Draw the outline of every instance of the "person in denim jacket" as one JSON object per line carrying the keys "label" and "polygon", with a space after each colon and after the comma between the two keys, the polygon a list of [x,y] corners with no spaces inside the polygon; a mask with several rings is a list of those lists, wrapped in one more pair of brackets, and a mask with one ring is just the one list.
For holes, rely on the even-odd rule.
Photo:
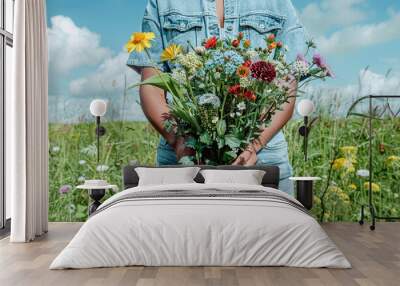
{"label": "person in denim jacket", "polygon": [[[214,36],[222,38],[233,38],[241,31],[247,39],[251,40],[253,46],[263,46],[265,37],[272,33],[290,49],[287,55],[289,61],[294,60],[298,53],[303,53],[306,49],[306,38],[304,29],[290,0],[164,0],[148,0],[142,24],[142,32],[154,32],[155,40],[149,50],[151,61],[145,53],[131,53],[127,63],[145,79],[155,74],[155,67],[164,71],[169,71],[169,66],[160,61],[160,54],[164,48],[173,43],[183,46],[188,46],[188,41],[194,46],[200,46],[204,39]],[[279,189],[293,195],[293,185],[289,178],[293,172],[289,162],[287,144],[281,129],[291,119],[295,103],[295,98],[283,106],[283,110],[276,113],[271,123],[262,133],[257,141],[252,144],[235,160],[234,164],[247,165],[277,165],[280,169],[280,180]],[[140,96],[142,108],[146,116],[154,127],[162,136],[157,152],[157,165],[174,165],[183,156],[190,152],[186,146],[183,138],[178,138],[173,134],[166,131],[163,125],[163,114],[168,113],[167,95],[162,90],[152,86],[145,85],[140,88]],[[296,94],[297,83],[293,80],[290,84],[290,93]]]}

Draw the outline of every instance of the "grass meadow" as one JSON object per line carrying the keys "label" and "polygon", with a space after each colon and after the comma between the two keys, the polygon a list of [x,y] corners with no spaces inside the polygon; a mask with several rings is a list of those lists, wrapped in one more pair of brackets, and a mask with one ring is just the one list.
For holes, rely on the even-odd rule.
{"label": "grass meadow", "polygon": [[[74,188],[86,179],[95,178],[103,178],[121,188],[121,168],[132,161],[151,165],[155,163],[155,152],[159,140],[158,135],[147,122],[123,122],[117,121],[103,124],[107,130],[106,135],[101,140],[100,152],[101,156],[100,165],[97,164],[94,125],[89,123],[69,124],[50,124],[50,157],[49,176],[50,180],[49,217],[51,221],[84,221],[87,217],[88,196],[86,192]],[[286,126],[284,131],[289,145],[289,153],[295,175],[307,175],[318,176],[322,178],[315,186],[313,215],[321,221],[358,221],[360,205],[367,202],[367,179],[361,170],[368,169],[368,119],[360,117],[342,118],[335,119],[322,115],[313,125],[309,143],[309,160],[305,164],[302,146],[302,140],[297,133],[302,121],[293,120]],[[400,119],[388,119],[374,121],[373,151],[374,155],[373,191],[377,212],[382,216],[400,216],[400,189],[398,184],[400,177]]]}

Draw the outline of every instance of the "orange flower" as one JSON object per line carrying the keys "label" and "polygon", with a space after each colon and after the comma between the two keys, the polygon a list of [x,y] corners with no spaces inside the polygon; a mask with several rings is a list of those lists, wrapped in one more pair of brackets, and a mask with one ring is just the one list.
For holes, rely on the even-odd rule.
{"label": "orange flower", "polygon": [[271,50],[275,49],[277,47],[277,43],[275,42],[271,42],[273,43],[269,44],[268,49]]}
{"label": "orange flower", "polygon": [[243,46],[245,48],[249,48],[251,44],[251,41],[248,39],[244,41]]}
{"label": "orange flower", "polygon": [[238,76],[243,78],[248,76],[250,72],[250,71],[249,67],[248,67],[244,65],[240,66],[239,66],[236,72]]}

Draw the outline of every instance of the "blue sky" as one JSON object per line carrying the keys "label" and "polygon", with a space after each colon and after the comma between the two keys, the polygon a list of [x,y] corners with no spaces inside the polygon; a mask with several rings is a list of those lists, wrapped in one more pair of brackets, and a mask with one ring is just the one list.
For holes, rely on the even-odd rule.
{"label": "blue sky", "polygon": [[[93,97],[104,97],[115,103],[115,112],[120,112],[120,102],[124,77],[126,74],[128,82],[137,80],[137,76],[123,65],[126,56],[121,49],[132,31],[139,31],[146,0],[47,0],[48,17],[50,57],[50,116],[52,120],[63,120],[72,117],[76,120],[77,114],[75,106],[85,106]],[[368,91],[396,92],[400,90],[399,70],[400,60],[399,54],[400,44],[400,0],[293,0],[293,4],[297,8],[305,26],[314,39],[320,44],[321,51],[327,58],[337,76],[322,86],[332,91],[333,87],[344,96],[357,90],[360,72],[369,65],[367,73],[363,72]],[[124,108],[129,119],[141,119],[142,115],[136,102],[138,94],[131,94],[130,99],[130,106]],[[393,69],[388,78],[384,79],[388,69]],[[68,110],[75,111],[68,114]]]}

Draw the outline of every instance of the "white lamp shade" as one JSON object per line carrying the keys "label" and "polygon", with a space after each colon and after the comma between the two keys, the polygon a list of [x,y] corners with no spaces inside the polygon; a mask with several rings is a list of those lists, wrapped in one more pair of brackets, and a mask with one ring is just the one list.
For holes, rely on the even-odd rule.
{"label": "white lamp shade", "polygon": [[90,111],[93,116],[100,116],[100,117],[105,115],[107,108],[107,102],[104,100],[98,99],[96,99],[92,101],[90,105]]}
{"label": "white lamp shade", "polygon": [[304,117],[308,116],[312,113],[314,112],[315,108],[314,104],[311,100],[307,99],[304,99],[300,101],[297,106],[297,110],[300,115]]}

